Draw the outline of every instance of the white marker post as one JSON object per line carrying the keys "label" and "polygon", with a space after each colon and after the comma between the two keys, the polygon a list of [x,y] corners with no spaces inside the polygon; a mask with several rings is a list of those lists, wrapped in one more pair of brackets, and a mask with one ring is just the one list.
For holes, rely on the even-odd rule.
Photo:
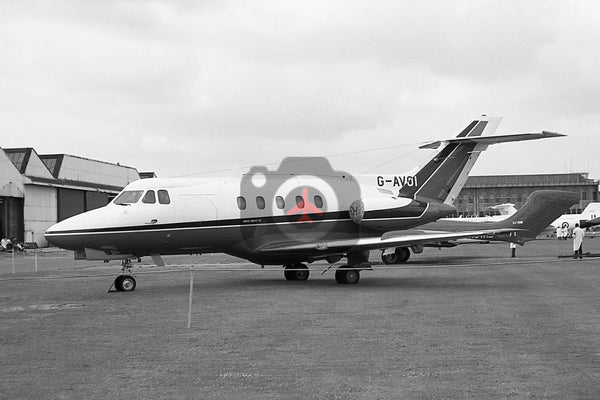
{"label": "white marker post", "polygon": [[35,272],[38,272],[38,263],[37,252],[37,248],[34,252],[34,258],[35,268]]}
{"label": "white marker post", "polygon": [[191,317],[192,311],[193,281],[193,273],[191,265],[190,268],[190,284],[189,297],[188,316],[188,323],[187,328],[190,329],[191,327]]}

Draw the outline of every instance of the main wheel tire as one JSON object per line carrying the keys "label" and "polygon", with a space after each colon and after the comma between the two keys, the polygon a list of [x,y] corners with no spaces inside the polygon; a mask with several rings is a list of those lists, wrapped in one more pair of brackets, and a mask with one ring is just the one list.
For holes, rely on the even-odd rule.
{"label": "main wheel tire", "polygon": [[294,265],[294,268],[298,270],[294,272],[297,280],[303,281],[308,279],[310,274],[308,267],[304,264],[301,263],[299,264]]}
{"label": "main wheel tire", "polygon": [[358,270],[347,270],[345,276],[345,283],[348,284],[355,284],[359,282],[360,278],[360,271]]}
{"label": "main wheel tire", "polygon": [[286,280],[295,281],[302,280],[307,280],[310,274],[308,267],[305,264],[299,263],[297,264],[289,265],[285,265],[284,276]]}
{"label": "main wheel tire", "polygon": [[394,253],[390,253],[386,254],[382,253],[381,258],[382,262],[387,265],[397,264],[397,256],[395,252]]}
{"label": "main wheel tire", "polygon": [[398,247],[395,252],[396,258],[396,263],[398,264],[407,262],[410,257],[410,251],[408,247]]}
{"label": "main wheel tire", "polygon": [[344,284],[345,282],[345,275],[344,273],[345,271],[336,270],[335,273],[335,278],[337,283],[340,284]]}
{"label": "main wheel tire", "polygon": [[[337,283],[344,284],[355,284],[359,282],[360,276],[360,270],[348,269],[341,270],[337,269],[335,273],[335,278]],[[348,267],[343,267],[346,268]]]}
{"label": "main wheel tire", "polygon": [[285,270],[284,271],[284,275],[285,279],[289,281],[293,281],[297,280],[296,276],[295,271],[291,271],[287,269]]}

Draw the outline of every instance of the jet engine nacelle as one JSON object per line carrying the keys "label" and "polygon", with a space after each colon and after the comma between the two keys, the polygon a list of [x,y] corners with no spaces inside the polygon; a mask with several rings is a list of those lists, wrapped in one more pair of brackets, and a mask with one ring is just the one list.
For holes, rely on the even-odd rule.
{"label": "jet engine nacelle", "polygon": [[413,227],[424,223],[433,221],[451,214],[457,210],[452,206],[441,203],[429,202],[424,199],[412,199],[401,197],[374,197],[372,198],[364,198],[356,200],[349,205],[349,213],[351,220],[359,226],[377,230],[382,230],[399,229]]}
{"label": "jet engine nacelle", "polygon": [[413,218],[421,216],[427,207],[427,203],[414,201],[415,200],[399,197],[383,197],[381,198],[365,198],[356,200],[350,204],[349,211],[350,217],[355,224],[362,226],[377,229],[381,228],[382,219],[396,218],[400,219],[409,218]]}

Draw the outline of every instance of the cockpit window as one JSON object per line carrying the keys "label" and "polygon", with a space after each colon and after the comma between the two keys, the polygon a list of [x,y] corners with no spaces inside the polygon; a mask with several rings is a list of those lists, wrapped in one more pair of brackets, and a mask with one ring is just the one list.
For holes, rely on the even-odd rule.
{"label": "cockpit window", "polygon": [[158,190],[158,200],[160,204],[170,204],[170,198],[168,192],[165,190]]}
{"label": "cockpit window", "polygon": [[150,191],[147,191],[142,200],[143,203],[150,204],[155,204],[156,202],[156,196],[154,191],[152,190],[148,190]]}
{"label": "cockpit window", "polygon": [[143,191],[124,191],[114,200],[114,204],[123,205],[128,205],[138,202],[141,197],[143,193]]}

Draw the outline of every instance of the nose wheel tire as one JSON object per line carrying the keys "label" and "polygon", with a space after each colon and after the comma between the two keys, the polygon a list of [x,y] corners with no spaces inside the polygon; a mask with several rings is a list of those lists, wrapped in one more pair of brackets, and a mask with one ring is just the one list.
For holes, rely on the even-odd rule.
{"label": "nose wheel tire", "polygon": [[121,275],[116,278],[114,282],[114,286],[117,291],[122,291],[127,292],[135,290],[136,286],[136,281],[134,277],[130,275]]}
{"label": "nose wheel tire", "polygon": [[337,283],[344,284],[355,284],[359,282],[360,278],[360,271],[351,269],[338,269],[335,273],[335,278]]}

